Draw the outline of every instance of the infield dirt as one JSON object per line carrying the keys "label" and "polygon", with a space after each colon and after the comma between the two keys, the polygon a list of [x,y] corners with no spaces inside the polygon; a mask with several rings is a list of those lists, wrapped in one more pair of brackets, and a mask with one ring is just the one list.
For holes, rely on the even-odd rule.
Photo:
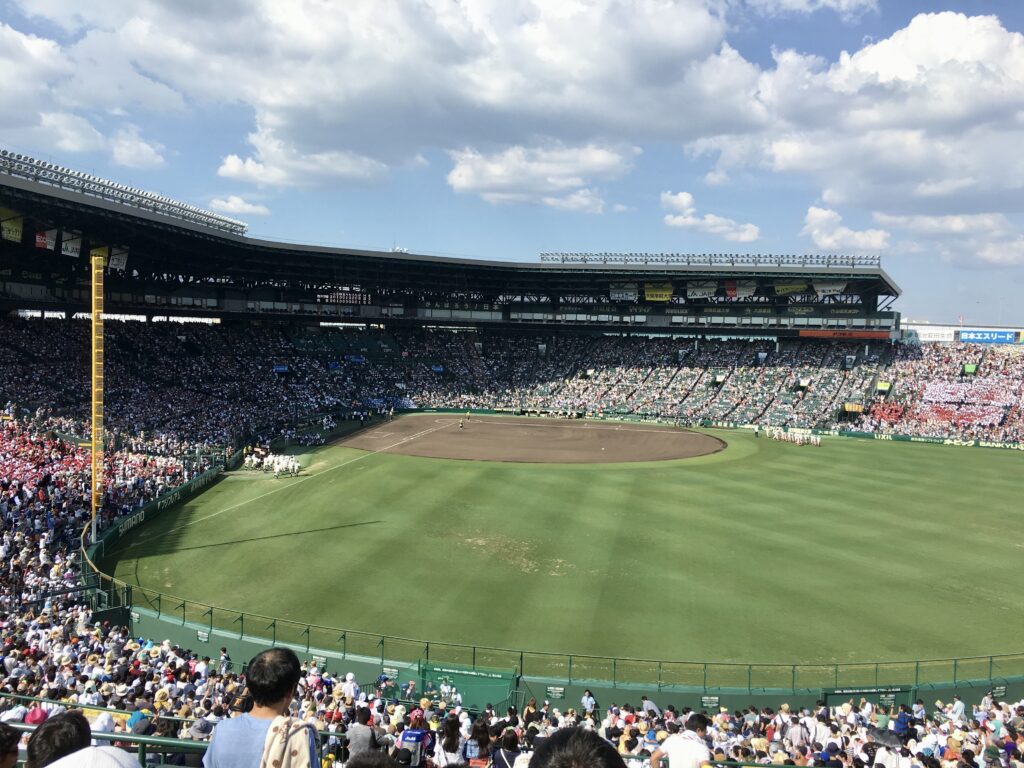
{"label": "infield dirt", "polygon": [[342,439],[339,444],[349,448],[422,457],[504,462],[577,464],[643,462],[689,458],[715,453],[727,447],[725,442],[713,436],[676,428],[642,424],[615,424],[539,418],[485,417],[474,416],[468,419],[446,414],[435,416],[400,417]]}

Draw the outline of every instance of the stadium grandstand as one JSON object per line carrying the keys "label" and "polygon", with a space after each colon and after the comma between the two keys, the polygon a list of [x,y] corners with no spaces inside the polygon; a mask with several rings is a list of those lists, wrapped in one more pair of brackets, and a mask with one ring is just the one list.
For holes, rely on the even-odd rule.
{"label": "stadium grandstand", "polygon": [[[666,623],[665,653],[575,635],[567,626],[560,648],[529,647],[496,617],[496,603],[462,594],[459,613],[429,624],[322,627],[319,616],[256,615],[270,596],[244,596],[230,553],[203,550],[217,533],[197,527],[211,517],[443,430],[450,453],[411,453],[440,459],[484,458],[478,445],[455,444],[503,425],[610,427],[637,442],[618,448],[611,441],[598,449],[616,454],[608,473],[648,472],[635,485],[656,489],[660,474],[722,471],[729,489],[744,484],[725,462],[754,471],[762,498],[741,503],[757,511],[766,498],[781,509],[815,495],[815,518],[826,518],[824,498],[887,472],[886,461],[913,473],[914,460],[940,466],[933,478],[962,486],[943,468],[987,459],[992,495],[999,478],[1017,476],[1016,452],[1024,448],[1024,341],[1018,328],[963,328],[904,324],[893,306],[902,292],[874,256],[551,253],[517,263],[310,246],[248,238],[244,224],[208,211],[7,151],[0,151],[0,512],[4,569],[0,575],[4,650],[0,721],[36,725],[76,707],[88,712],[94,733],[142,743],[162,759],[191,765],[221,720],[246,709],[245,662],[270,643],[295,648],[303,662],[294,713],[316,725],[325,766],[345,762],[372,728],[375,744],[432,758],[439,766],[485,759],[510,765],[569,725],[599,732],[626,760],[645,765],[689,728],[708,739],[708,760],[734,763],[863,766],[1012,766],[1024,735],[1024,662],[1014,628],[989,652],[929,635],[938,657],[869,637],[877,651],[763,663],[764,645],[745,646],[727,659],[683,663],[691,649],[671,644],[676,624]],[[90,534],[92,256],[105,261],[104,453],[96,536]],[[952,573],[942,585],[965,608],[963,619],[926,595],[898,591],[900,608],[974,635],[970,613],[988,592]],[[458,513],[465,466],[408,459],[380,484],[381,504],[405,507],[388,488],[421,465],[427,475],[454,473],[439,493],[447,515]],[[497,568],[514,567],[553,591],[566,561],[540,560],[508,538],[486,553]],[[844,574],[828,600],[795,591],[785,602],[808,633],[827,608],[843,611],[842,579],[859,580],[869,592],[875,573]],[[613,615],[629,616],[639,638],[667,597],[638,588],[619,600],[600,598]],[[637,470],[627,468],[652,435],[707,436],[713,445],[704,453],[660,454]],[[418,583],[408,572],[420,555],[397,533],[377,558],[358,563],[371,582],[378,562],[404,571],[398,584]],[[242,552],[243,532],[268,552],[267,521],[290,513],[276,494],[274,508],[248,507],[250,528],[226,537]],[[192,566],[172,558],[199,549],[203,579],[225,578],[217,594],[172,593]],[[986,534],[959,517],[949,532],[920,515],[921,537],[965,540],[946,543],[952,550]],[[508,462],[539,462],[550,448],[552,473],[573,462],[540,439]],[[131,581],[120,566],[165,556],[158,579]],[[606,591],[599,564],[582,576],[573,599]],[[779,570],[835,563],[814,558],[807,545]],[[474,579],[473,570],[444,570],[435,586]],[[852,516],[822,535],[854,542]],[[770,578],[738,609],[772,599]],[[313,577],[331,585],[354,573],[324,570]],[[1008,559],[985,564],[984,573],[1020,570]],[[895,516],[880,528],[902,533],[910,523]],[[719,642],[757,629],[724,626]],[[665,591],[686,592],[686,584],[666,575]],[[568,475],[543,475],[550,494]],[[516,499],[533,481],[508,480]],[[884,536],[867,536],[865,548],[885,548]],[[695,614],[690,624],[714,626],[718,619]],[[356,539],[345,555],[377,545]],[[597,509],[575,509],[599,527]],[[744,541],[740,526],[716,534]],[[429,545],[444,560],[450,551],[431,538]],[[631,494],[610,515],[639,504]],[[758,452],[765,464],[738,465]],[[333,588],[310,598],[331,603]],[[875,491],[866,507],[886,507]],[[498,539],[464,540],[469,549]],[[410,587],[410,601],[432,599]],[[393,610],[403,595],[387,592]]]}

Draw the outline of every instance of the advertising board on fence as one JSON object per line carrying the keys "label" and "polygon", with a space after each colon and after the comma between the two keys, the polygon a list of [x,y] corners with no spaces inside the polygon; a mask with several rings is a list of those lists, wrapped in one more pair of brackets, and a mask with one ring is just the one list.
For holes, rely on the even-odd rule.
{"label": "advertising board on fence", "polygon": [[1017,341],[1017,332],[1012,330],[961,329],[959,332],[959,341],[971,343],[1010,344],[1015,344]]}

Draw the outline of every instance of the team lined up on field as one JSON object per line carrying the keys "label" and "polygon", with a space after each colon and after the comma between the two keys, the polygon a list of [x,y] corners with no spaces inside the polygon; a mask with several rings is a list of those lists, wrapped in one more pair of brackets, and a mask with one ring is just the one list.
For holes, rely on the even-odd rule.
{"label": "team lined up on field", "polygon": [[301,469],[300,461],[295,457],[270,453],[263,455],[254,452],[245,454],[243,462],[244,469],[252,471],[273,472],[275,479],[283,476],[298,476]]}
{"label": "team lined up on field", "polygon": [[[788,432],[781,429],[769,428],[763,431],[765,436],[773,440],[787,442],[797,445],[808,445],[819,447],[823,444],[820,436],[811,434]],[[760,437],[761,433],[761,429],[755,429],[755,437]]]}

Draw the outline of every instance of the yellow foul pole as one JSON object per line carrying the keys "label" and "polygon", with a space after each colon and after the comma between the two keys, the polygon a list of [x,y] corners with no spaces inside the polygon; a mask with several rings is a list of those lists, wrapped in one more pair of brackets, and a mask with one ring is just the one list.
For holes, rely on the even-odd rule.
{"label": "yellow foul pole", "polygon": [[92,303],[91,322],[91,419],[92,423],[91,436],[91,503],[92,541],[96,542],[97,532],[97,516],[101,506],[104,459],[104,323],[103,317],[104,301],[104,273],[107,255],[107,248],[96,248],[90,252],[91,274],[91,299]]}

